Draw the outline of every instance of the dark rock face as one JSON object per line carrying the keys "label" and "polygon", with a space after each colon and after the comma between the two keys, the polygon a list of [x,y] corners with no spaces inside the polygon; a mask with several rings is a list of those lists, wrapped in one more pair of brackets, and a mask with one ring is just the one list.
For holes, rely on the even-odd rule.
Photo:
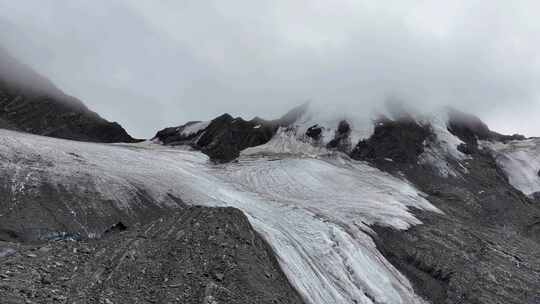
{"label": "dark rock face", "polygon": [[191,207],[158,219],[150,223],[113,234],[103,239],[80,242],[65,241],[25,244],[0,242],[0,253],[6,252],[0,259],[0,293],[3,303],[53,303],[187,303],[303,303],[300,297],[293,289],[280,269],[271,249],[253,229],[242,212],[232,208],[216,208]]}
{"label": "dark rock face", "polygon": [[449,110],[449,115],[448,130],[453,134],[458,137],[468,145],[477,145],[477,139],[484,140],[492,139],[494,136],[485,123],[484,123],[477,117],[455,110]]}
{"label": "dark rock face", "polygon": [[98,142],[131,142],[135,141],[119,124],[108,122],[95,113],[91,111],[78,100],[63,93],[50,82],[25,65],[18,62],[6,52],[0,48],[0,127],[48,136],[76,140]]}
{"label": "dark rock face", "polygon": [[260,120],[256,120],[246,121],[241,118],[234,118],[227,114],[225,114],[212,121],[201,136],[196,142],[195,147],[199,149],[213,160],[224,162],[230,161],[238,157],[240,152],[246,148],[263,144],[269,141],[273,136],[277,130],[277,126],[268,122]]}
{"label": "dark rock face", "polygon": [[403,163],[416,163],[417,158],[424,150],[424,141],[433,135],[429,126],[424,126],[411,119],[403,118],[401,120],[393,121],[387,119],[383,119],[376,123],[374,133],[369,139],[359,142],[351,153],[351,157],[355,159],[361,160],[380,161],[386,159],[390,159],[396,162]]}
{"label": "dark rock face", "polygon": [[306,130],[306,136],[313,139],[313,140],[317,141],[321,139],[322,131],[322,127],[318,126],[319,125],[315,125],[310,127]]}
{"label": "dark rock face", "polygon": [[327,144],[327,148],[332,149],[336,149],[343,152],[349,152],[351,149],[351,142],[350,138],[351,128],[348,122],[344,120],[340,121],[336,130],[334,138]]}
{"label": "dark rock face", "polygon": [[[509,184],[506,177],[491,155],[477,148],[476,139],[496,140],[503,137],[486,131],[485,125],[477,122],[471,124],[457,123],[455,119],[449,128],[465,142],[471,158],[462,163],[467,172],[458,177],[442,177],[427,165],[419,165],[415,162],[423,140],[429,137],[429,129],[410,122],[386,123],[378,126],[373,137],[358,146],[360,150],[353,152],[352,156],[369,161],[383,170],[393,174],[400,172],[420,190],[427,194],[427,199],[445,213],[441,215],[417,211],[416,216],[424,223],[405,231],[398,231],[382,227],[376,227],[376,242],[379,249],[414,285],[416,292],[433,303],[533,303],[538,300],[540,260],[539,206]],[[391,157],[395,162],[380,162],[381,157]],[[458,170],[459,164],[449,163]]]}
{"label": "dark rock face", "polygon": [[197,132],[185,135],[182,133],[184,129],[197,122],[191,122],[183,126],[175,128],[167,128],[158,132],[155,138],[167,145],[188,145],[208,155],[213,161],[222,162],[226,162],[231,161],[238,157],[241,151],[246,148],[263,144],[269,141],[273,136],[279,126],[277,122],[267,121],[257,118],[250,121],[246,121],[241,118],[234,118],[227,113],[211,121],[206,128],[197,131]]}
{"label": "dark rock face", "polygon": [[449,109],[449,115],[448,130],[454,135],[461,139],[465,144],[465,146],[459,147],[462,152],[466,154],[471,154],[477,151],[478,147],[477,140],[483,140],[500,141],[504,142],[512,140],[522,140],[526,137],[516,134],[510,136],[508,135],[504,135],[491,131],[486,124],[482,122],[479,118],[473,115],[467,114],[454,109]]}

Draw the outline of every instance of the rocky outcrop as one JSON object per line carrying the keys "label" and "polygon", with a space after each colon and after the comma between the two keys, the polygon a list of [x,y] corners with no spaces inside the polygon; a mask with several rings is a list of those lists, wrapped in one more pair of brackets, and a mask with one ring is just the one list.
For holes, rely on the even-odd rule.
{"label": "rocky outcrop", "polygon": [[314,140],[315,141],[320,141],[323,129],[323,128],[318,125],[314,125],[310,127],[309,127],[306,132],[306,136]]}
{"label": "rocky outcrop", "polygon": [[522,140],[526,138],[518,134],[510,135],[503,135],[490,130],[487,125],[477,117],[451,108],[447,110],[449,115],[448,126],[448,130],[454,135],[461,139],[465,143],[458,148],[465,154],[471,154],[477,152],[478,148],[478,140],[485,140],[506,142],[512,140]]}
{"label": "rocky outcrop", "polygon": [[270,247],[253,229],[243,213],[234,208],[218,208],[190,207],[160,218],[152,222],[113,233],[102,239],[85,241],[60,241],[25,244],[4,242],[0,241],[0,293],[3,303],[184,303],[188,304],[211,303],[302,303],[301,298],[290,285],[280,268]]}
{"label": "rocky outcrop", "polygon": [[195,149],[199,150],[208,155],[213,161],[220,162],[228,162],[233,160],[238,157],[241,151],[247,148],[264,144],[268,142],[276,133],[279,127],[287,127],[296,121],[304,112],[308,105],[304,104],[293,109],[279,119],[273,120],[265,120],[257,117],[251,120],[247,121],[240,117],[234,118],[228,114],[224,114],[214,119],[200,128],[197,128],[196,132],[186,132],[186,130],[196,124],[201,124],[201,122],[190,122],[182,126],[174,128],[167,128],[158,132],[154,138],[167,145],[188,145]]}
{"label": "rocky outcrop", "polygon": [[76,140],[98,142],[132,142],[136,141],[118,124],[109,122],[90,110],[80,101],[73,97],[66,95],[45,78],[40,75],[27,66],[19,62],[4,50],[0,48],[0,128],[12,129],[41,135]]}
{"label": "rocky outcrop", "polygon": [[201,136],[197,141],[194,146],[206,154],[213,160],[224,162],[230,161],[238,157],[241,150],[246,148],[264,144],[270,140],[277,130],[278,126],[270,122],[258,119],[246,121],[241,118],[234,118],[227,114],[225,114],[212,121]]}
{"label": "rocky outcrop", "polygon": [[428,137],[433,136],[429,125],[423,125],[410,118],[402,118],[399,120],[391,120],[384,118],[376,122],[374,133],[369,139],[361,140],[351,153],[351,157],[355,159],[375,162],[387,159],[401,163],[416,163],[418,156],[424,151],[424,142]]}
{"label": "rocky outcrop", "polygon": [[350,124],[345,120],[339,121],[339,123],[337,128],[335,132],[334,138],[326,144],[328,149],[335,149],[347,153],[351,150],[352,143],[350,138],[351,130]]}

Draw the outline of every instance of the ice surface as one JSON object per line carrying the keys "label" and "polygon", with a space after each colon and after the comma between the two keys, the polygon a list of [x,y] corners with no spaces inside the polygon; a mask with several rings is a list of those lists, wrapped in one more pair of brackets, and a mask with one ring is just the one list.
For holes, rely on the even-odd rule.
{"label": "ice surface", "polygon": [[[84,191],[86,186],[98,190],[117,204],[119,208],[130,210],[134,191],[142,187],[161,206],[177,207],[176,203],[166,194],[171,193],[188,203],[210,206],[232,206],[243,210],[256,230],[263,235],[275,251],[281,266],[292,283],[308,303],[425,303],[414,292],[410,284],[378,251],[372,239],[370,225],[376,224],[402,229],[421,223],[409,211],[409,207],[438,212],[411,184],[380,171],[364,163],[350,160],[337,154],[312,158],[308,152],[301,157],[284,153],[268,158],[259,153],[249,153],[240,157],[237,163],[212,165],[203,153],[173,148],[151,143],[109,145],[75,142],[0,130],[0,171],[12,177],[13,191],[33,191],[34,187],[28,187],[45,181],[61,185],[72,191]],[[279,140],[292,140],[285,137]]]}
{"label": "ice surface", "polygon": [[186,136],[188,136],[196,133],[202,130],[207,128],[210,123],[210,121],[204,121],[202,122],[196,122],[188,125],[184,127],[181,133],[181,135]]}
{"label": "ice surface", "polygon": [[483,141],[481,144],[484,148],[490,149],[494,154],[497,162],[505,172],[509,179],[510,184],[527,195],[540,191],[540,177],[538,173],[540,169],[540,138],[518,141],[512,141],[508,143]]}

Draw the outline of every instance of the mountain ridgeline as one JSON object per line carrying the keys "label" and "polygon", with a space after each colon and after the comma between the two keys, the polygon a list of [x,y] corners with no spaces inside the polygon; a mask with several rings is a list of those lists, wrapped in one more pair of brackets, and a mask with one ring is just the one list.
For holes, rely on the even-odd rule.
{"label": "mountain ridgeline", "polygon": [[18,61],[5,50],[0,47],[0,127],[15,130],[41,135],[75,140],[97,142],[132,142],[136,141],[118,124],[106,121],[97,114],[88,109],[80,100],[65,94],[51,82],[33,70],[28,66]]}
{"label": "mountain ridgeline", "polygon": [[235,118],[228,114],[224,114],[208,122],[193,121],[181,126],[168,128],[162,130],[157,133],[154,138],[167,145],[188,145],[206,154],[213,160],[219,162],[226,162],[234,160],[243,149],[264,144],[270,141],[280,127],[287,127],[295,123],[308,108],[308,104],[304,104],[293,109],[279,119],[273,120],[265,120],[257,117],[251,120],[247,121],[239,117]]}

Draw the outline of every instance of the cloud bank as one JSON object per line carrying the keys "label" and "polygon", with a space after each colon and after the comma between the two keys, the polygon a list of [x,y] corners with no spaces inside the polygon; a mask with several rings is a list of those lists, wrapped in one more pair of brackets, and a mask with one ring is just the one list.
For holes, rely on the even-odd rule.
{"label": "cloud bank", "polygon": [[477,114],[495,130],[507,133],[521,132],[527,135],[540,135],[540,38],[540,19],[534,15],[540,10],[539,1],[496,1],[464,0],[448,1],[258,0],[220,1],[216,0],[154,1],[137,0],[95,1],[57,0],[23,1],[0,0],[0,42],[16,56],[49,78],[67,93],[76,96],[106,118],[119,121],[135,136],[151,137],[157,129],[197,119],[209,119],[224,112],[249,117],[256,115],[273,118],[305,100],[312,100],[332,108],[368,109],[390,97],[406,100],[419,108],[438,105],[450,105]]}

